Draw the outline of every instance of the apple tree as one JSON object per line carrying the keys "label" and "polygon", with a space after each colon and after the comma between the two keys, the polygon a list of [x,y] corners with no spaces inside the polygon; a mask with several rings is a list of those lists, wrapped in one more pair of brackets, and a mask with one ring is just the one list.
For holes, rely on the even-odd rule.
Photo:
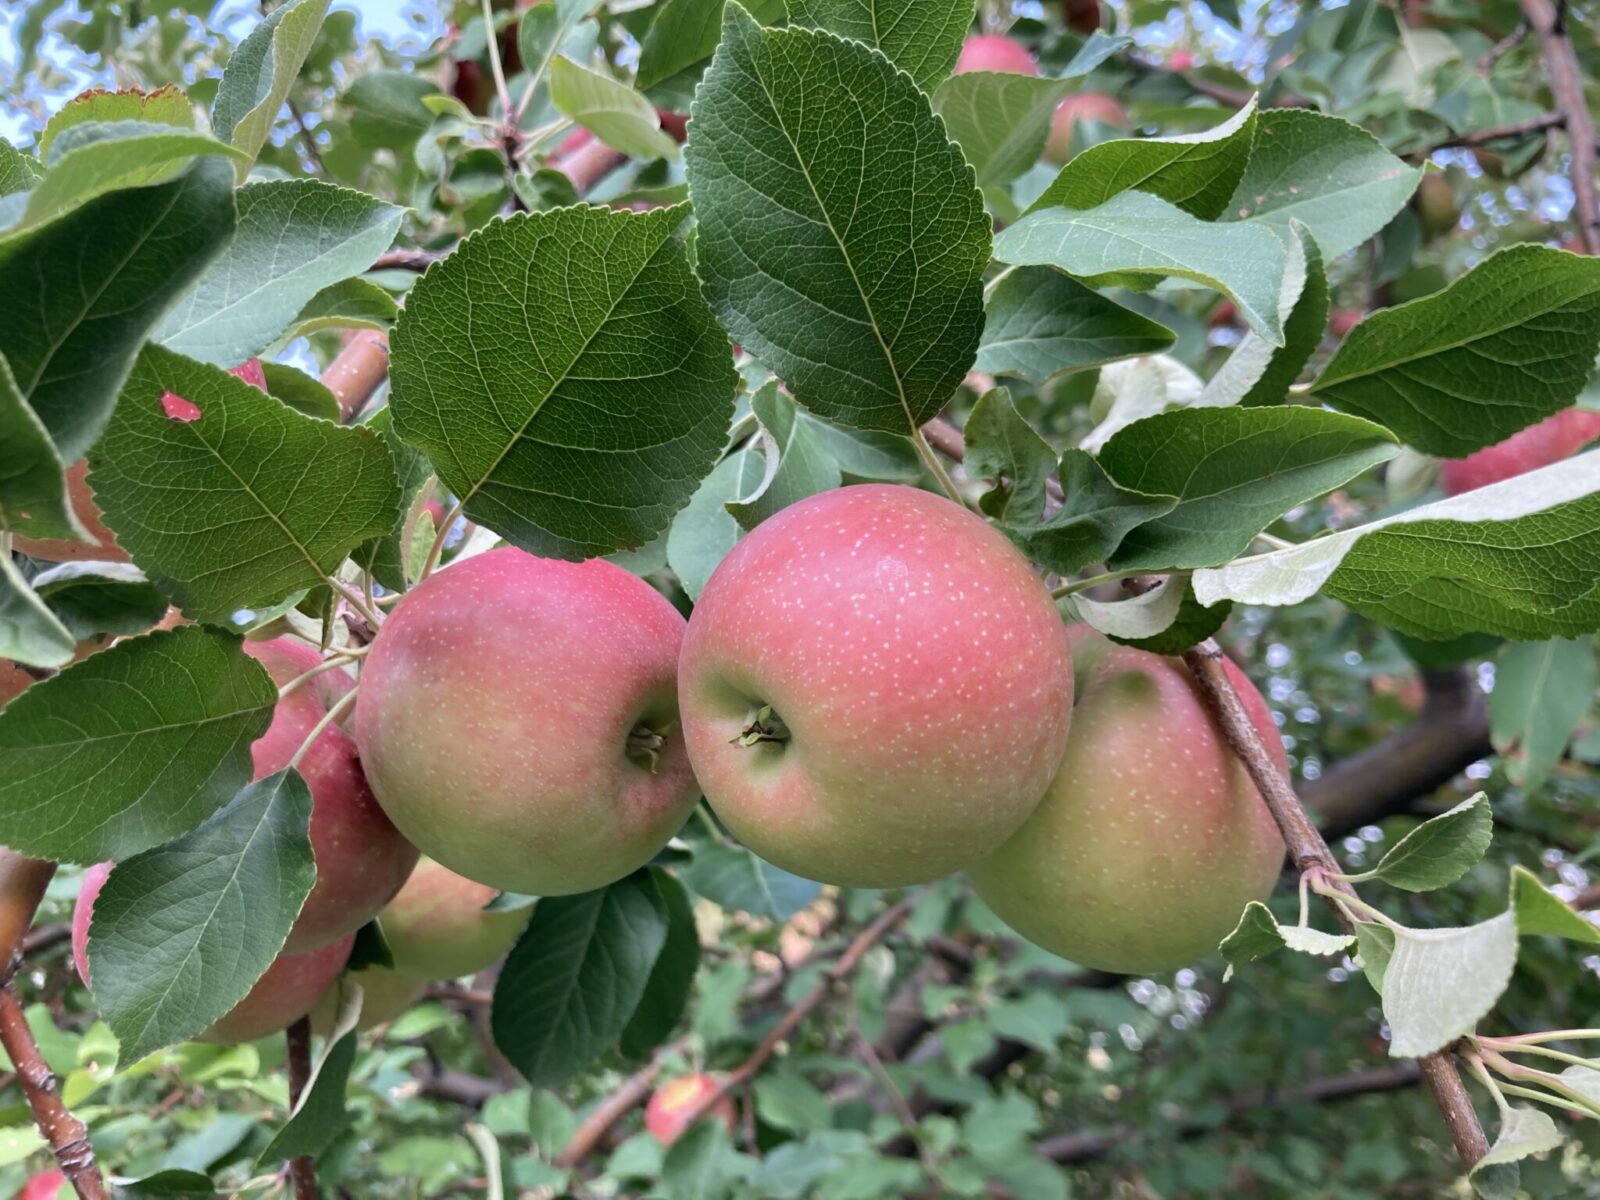
{"label": "apple tree", "polygon": [[1590,1195],[1600,1183],[1593,859],[1600,798],[1595,635],[1600,626],[1600,233],[1590,15],[1567,4],[1003,4],[970,0],[490,0],[425,5],[29,2],[0,23],[15,60],[0,155],[0,1190],[27,1196],[893,1197]]}

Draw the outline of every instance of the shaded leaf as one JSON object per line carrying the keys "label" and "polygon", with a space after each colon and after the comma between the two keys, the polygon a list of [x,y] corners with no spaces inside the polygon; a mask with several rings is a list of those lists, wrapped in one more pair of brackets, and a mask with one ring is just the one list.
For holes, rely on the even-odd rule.
{"label": "shaded leaf", "polygon": [[747,913],[782,923],[813,902],[821,892],[821,885],[784,871],[742,847],[718,843],[708,843],[697,847],[694,859],[682,873],[684,882],[696,893],[727,910]]}
{"label": "shaded leaf", "polygon": [[864,43],[881,51],[895,65],[909,74],[920,88],[930,92],[952,71],[974,14],[974,0],[788,0],[789,24],[823,29]]}
{"label": "shaded leaf", "polygon": [[1370,875],[1394,886],[1416,892],[1436,890],[1456,881],[1481,860],[1492,839],[1492,815],[1486,795],[1481,792],[1411,830],[1387,852]]}
{"label": "shaded leaf", "polygon": [[[252,161],[270,133],[292,85],[315,42],[328,8],[328,0],[287,0],[265,16],[229,55],[211,110],[212,132],[244,151]],[[240,166],[239,177],[242,181],[249,167],[248,160]]]}
{"label": "shaded leaf", "polygon": [[1016,267],[1000,277],[987,296],[985,326],[975,364],[976,370],[996,374],[1013,374],[1038,385],[1059,371],[1092,367],[1119,360],[1161,352],[1173,346],[1175,334],[1164,326],[1109,299],[1051,267]]}

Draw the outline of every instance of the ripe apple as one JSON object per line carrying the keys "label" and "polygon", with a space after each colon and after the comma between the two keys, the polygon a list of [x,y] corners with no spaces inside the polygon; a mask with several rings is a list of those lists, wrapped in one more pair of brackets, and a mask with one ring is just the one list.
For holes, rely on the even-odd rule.
{"label": "ripe apple", "polygon": [[[355,939],[351,934],[313,951],[298,955],[280,954],[241,1001],[195,1040],[224,1044],[235,1044],[255,1040],[283,1030],[307,1013],[344,967]],[[91,986],[87,946],[94,903],[114,865],[106,861],[86,869],[71,920],[71,946],[78,974],[85,986]]]}
{"label": "ripe apple", "polygon": [[977,860],[1007,839],[1034,809],[1061,759],[1070,719],[1072,666],[1063,625],[1037,575],[1006,539],[978,517],[936,494],[898,485],[855,485],[812,496],[777,513],[744,538],[712,574],[692,614],[680,664],[680,700],[691,760],[709,802],[736,836],[758,854],[789,871],[841,886],[892,887],[932,880]]}
{"label": "ripe apple", "polygon": [[[66,539],[36,539],[19,536],[12,542],[16,551],[34,558],[50,562],[91,561],[129,562],[129,555],[117,544],[114,532],[105,525],[87,477],[88,469],[86,460],[80,459],[66,468],[65,475],[68,501],[79,522],[98,544]],[[232,369],[230,373],[263,390],[267,390],[260,359],[252,358]]]}
{"label": "ripe apple", "polygon": [[[1022,936],[1075,963],[1120,974],[1174,970],[1209,954],[1234,927],[1247,903],[1267,897],[1284,863],[1285,847],[1275,823],[1242,764],[1228,748],[1199,696],[1198,686],[1180,660],[1117,645],[1083,625],[1070,631],[1078,685],[1067,752],[1044,800],[1009,843],[967,871],[980,897]],[[1286,767],[1286,755],[1266,703],[1231,660],[1225,669],[1278,766]]]}
{"label": "ripe apple", "polygon": [[[646,1107],[644,1128],[664,1146],[671,1146],[689,1127],[686,1118],[691,1108],[718,1088],[719,1080],[710,1074],[694,1073],[673,1079],[664,1084],[653,1093]],[[731,1097],[724,1095],[713,1104],[705,1116],[723,1121],[731,1133],[735,1129],[736,1115]]]}
{"label": "ripe apple", "polygon": [[[298,766],[313,796],[310,836],[318,877],[289,935],[284,952],[299,955],[355,932],[396,895],[418,861],[418,852],[396,829],[369,789],[352,737],[335,723],[320,732]],[[354,684],[347,672],[338,668],[321,672],[278,701],[269,728],[251,747],[255,778],[262,779],[285,767],[313,728]],[[293,638],[284,637],[262,642],[245,642],[244,652],[259,661],[280,688],[323,661],[315,649]]]}
{"label": "ripe apple", "polygon": [[503,911],[486,911],[485,906],[499,894],[497,889],[468,879],[427,858],[422,858],[401,890],[379,916],[380,927],[393,955],[395,972],[421,980],[451,979],[476,973],[500,959],[511,948],[532,914],[531,906]]}
{"label": "ripe apple", "polygon": [[1063,164],[1071,157],[1073,131],[1076,124],[1081,121],[1120,126],[1127,123],[1127,111],[1114,98],[1099,92],[1080,92],[1064,98],[1058,105],[1052,116],[1051,125],[1043,157],[1051,163]]}
{"label": "ripe apple", "polygon": [[362,1006],[357,1022],[357,1030],[365,1031],[392,1022],[420,1000],[427,988],[427,981],[402,974],[381,966],[373,965],[345,973],[330,984],[311,1011],[310,1016],[312,1031],[320,1036],[329,1036],[335,1024],[342,996],[341,989],[344,981],[356,982],[362,989]]}
{"label": "ripe apple", "polygon": [[1031,53],[1020,43],[1001,35],[979,35],[966,38],[954,68],[954,75],[974,71],[1002,72],[1036,76],[1039,71]]}
{"label": "ripe apple", "polygon": [[1440,466],[1440,483],[1446,495],[1456,495],[1508,479],[1570,457],[1600,436],[1600,412],[1573,407],[1564,410],[1538,423],[1520,430],[1508,438],[1464,458],[1444,460]]}
{"label": "ripe apple", "polygon": [[356,741],[373,790],[395,824],[420,850],[462,875],[497,888],[539,896],[582,892],[604,886],[645,864],[684,823],[698,795],[678,726],[675,680],[685,622],[673,605],[641,579],[604,559],[578,563],[547,560],[507,546],[441,569],[405,596],[379,631],[365,661],[356,716]]}
{"label": "ripe apple", "polygon": [[[57,1200],[66,1184],[66,1178],[60,1170],[52,1169],[31,1176],[16,1195],[15,1200]],[[69,1191],[68,1196],[75,1194]]]}

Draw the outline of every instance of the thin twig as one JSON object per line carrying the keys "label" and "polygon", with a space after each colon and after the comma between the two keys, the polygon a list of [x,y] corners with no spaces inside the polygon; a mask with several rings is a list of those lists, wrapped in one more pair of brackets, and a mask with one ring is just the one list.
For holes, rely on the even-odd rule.
{"label": "thin twig", "polygon": [[[1328,892],[1353,894],[1349,886],[1328,877],[1338,873],[1338,865],[1295,794],[1289,780],[1270,755],[1227,674],[1222,651],[1213,639],[1208,639],[1183,656],[1233,753],[1242,761],[1281,830],[1293,862],[1301,872],[1316,871],[1328,882]],[[1488,1144],[1449,1050],[1422,1058],[1419,1065],[1439,1107],[1461,1160],[1469,1168],[1487,1153]],[[1349,916],[1333,896],[1329,902],[1341,924],[1347,931],[1352,928]]]}
{"label": "thin twig", "polygon": [[[309,1017],[300,1017],[286,1029],[287,1063],[290,1107],[292,1112],[309,1084],[311,1073],[311,1030]],[[314,1159],[307,1154],[290,1159],[288,1170],[293,1189],[294,1200],[319,1200],[320,1195]]]}
{"label": "thin twig", "polygon": [[40,1053],[14,989],[8,984],[0,988],[0,1043],[13,1065],[39,1130],[50,1146],[61,1172],[72,1184],[81,1200],[106,1200],[107,1192],[85,1127],[67,1108],[60,1098],[57,1080]]}
{"label": "thin twig", "polygon": [[662,1068],[662,1063],[668,1052],[663,1050],[655,1056],[650,1063],[627,1079],[587,1116],[554,1159],[554,1166],[571,1169],[591,1154],[616,1124],[631,1111],[646,1101]]}
{"label": "thin twig", "polygon": [[1413,152],[1407,156],[1414,161],[1424,160],[1437,150],[1458,146],[1477,147],[1503,139],[1523,136],[1566,125],[1566,117],[1561,111],[1550,111],[1518,121],[1450,137],[1434,143],[1424,150]]}
{"label": "thin twig", "polygon": [[289,99],[286,104],[296,124],[299,139],[318,175],[326,176],[327,172],[313,134],[307,124],[303,113],[293,100]]}
{"label": "thin twig", "polygon": [[1502,57],[1526,39],[1531,29],[1525,17],[1504,37],[1499,40],[1478,60],[1477,69],[1480,74],[1487,76]]}
{"label": "thin twig", "polygon": [[1588,254],[1600,254],[1600,200],[1596,188],[1596,132],[1585,98],[1583,73],[1563,20],[1563,8],[1550,0],[1521,0],[1522,11],[1531,29],[1538,35],[1551,89],[1557,109],[1563,114],[1571,158],[1571,178],[1574,195],[1574,212],[1582,242]]}
{"label": "thin twig", "polygon": [[406,270],[421,273],[434,263],[446,257],[444,253],[415,248],[394,248],[380,255],[369,270]]}

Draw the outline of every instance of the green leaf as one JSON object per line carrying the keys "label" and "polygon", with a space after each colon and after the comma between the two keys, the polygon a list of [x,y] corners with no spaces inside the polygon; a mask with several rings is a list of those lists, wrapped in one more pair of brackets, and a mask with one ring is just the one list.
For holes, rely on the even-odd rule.
{"label": "green leaf", "polygon": [[1494,443],[1569,406],[1589,379],[1600,340],[1600,260],[1538,245],[1519,245],[1497,252],[1440,292],[1370,315],[1348,334],[1313,385],[1314,393],[1334,406],[1385,423],[1409,445],[1438,456],[1462,456]]}
{"label": "green leaf", "polygon": [[20,533],[26,536],[87,541],[90,536],[77,518],[69,500],[63,466],[43,424],[24,401],[7,361],[0,355],[0,532]]}
{"label": "green leaf", "polygon": [[1437,640],[1478,632],[1523,640],[1587,634],[1600,626],[1600,454],[1599,450],[1439,502],[1419,507],[1289,548],[1243,558],[1195,574],[1196,596],[1205,604],[1226,598],[1249,604],[1296,604],[1321,590],[1403,634]]}
{"label": "green leaf", "polygon": [[[466,502],[466,514],[529,552],[578,559],[641,546],[660,533],[708,473],[726,438],[737,380],[727,342],[694,287],[681,245],[671,236],[685,215],[681,207],[640,213],[571,207],[498,221],[463,241],[449,259],[433,265],[412,289],[391,340],[394,423],[401,439],[427,453],[445,486]],[[496,304],[481,303],[485,287],[496,292]]]}
{"label": "green leaf", "polygon": [[[585,19],[596,6],[596,0],[553,0],[553,3],[536,3],[524,9],[517,30],[519,54],[532,80],[544,81],[552,67],[554,59],[576,26]],[[552,81],[549,85],[553,96],[554,85]]]}
{"label": "green leaf", "polygon": [[141,122],[187,129],[195,128],[194,106],[188,95],[176,85],[169,84],[151,91],[128,89],[112,91],[96,88],[80,93],[51,115],[39,137],[36,149],[41,160],[49,161],[53,142],[58,135],[80,124],[91,122]]}
{"label": "green leaf", "polygon": [[1406,890],[1417,892],[1437,890],[1457,881],[1482,858],[1492,840],[1492,817],[1489,803],[1484,793],[1480,792],[1410,831],[1384,855],[1369,876]]}
{"label": "green leaf", "polygon": [[993,374],[1012,374],[1038,385],[1059,371],[1083,369],[1168,350],[1177,337],[1171,329],[1120,305],[1051,267],[1034,266],[1009,269],[991,286],[986,303],[986,321],[975,364],[977,370]]}
{"label": "green leaf", "polygon": [[766,460],[766,474],[754,490],[726,507],[746,531],[790,504],[841,485],[841,473],[818,432],[819,424],[798,411],[793,401],[781,392],[775,382],[768,382],[752,397],[752,408],[762,427],[762,447]]}
{"label": "green leaf", "polygon": [[764,1122],[777,1128],[800,1134],[816,1129],[827,1129],[832,1123],[832,1106],[826,1094],[798,1074],[781,1070],[774,1073],[765,1073],[756,1080],[754,1088],[757,1110]]}
{"label": "green leaf", "polygon": [[88,944],[94,996],[120,1045],[123,1059],[131,1063],[162,1047],[194,1037],[234,1008],[277,957],[317,875],[308,833],[313,799],[303,777],[287,768],[249,786],[192,832],[117,863],[95,901]]}
{"label": "green leaf", "polygon": [[358,1022],[363,998],[360,985],[346,978],[340,989],[340,1003],[323,1049],[289,1118],[256,1159],[258,1169],[303,1155],[316,1156],[324,1152],[348,1126],[349,1118],[345,1105],[345,1094],[358,1049]]}
{"label": "green leaf", "polygon": [[649,872],[664,904],[667,920],[665,940],[652,968],[642,996],[620,1039],[620,1050],[629,1058],[642,1059],[664,1041],[681,1020],[688,1006],[700,960],[699,936],[689,898],[683,886],[674,876],[660,868],[652,867]]}
{"label": "green leaf", "polygon": [[316,378],[288,365],[262,360],[261,367],[268,394],[292,409],[303,414],[336,423],[341,419],[339,402],[330,389]]}
{"label": "green leaf", "polygon": [[[1498,1166],[1515,1163],[1524,1158],[1558,1149],[1563,1146],[1566,1140],[1548,1113],[1526,1106],[1515,1106],[1503,1111],[1495,1142],[1470,1170],[1469,1177],[1482,1195],[1495,1196],[1498,1190],[1483,1191],[1484,1175]],[[1503,1193],[1508,1199],[1518,1191],[1513,1188]]]}
{"label": "green leaf", "polygon": [[238,150],[198,131],[136,121],[88,122],[69,127],[57,140],[46,172],[29,193],[27,203],[16,221],[0,231],[0,236],[10,238],[56,219],[109,192],[169,181],[182,166],[203,155],[222,155],[236,161],[243,157]]}
{"label": "green leaf", "polygon": [[1390,154],[1373,135],[1340,118],[1302,108],[1272,108],[1259,114],[1253,149],[1246,170],[1224,212],[1236,221],[1274,226],[1286,235],[1292,220],[1304,222],[1316,240],[1325,261],[1332,261],[1377,233],[1408,201],[1423,173]]}
{"label": "green leaf", "polygon": [[506,959],[495,988],[491,1024],[495,1044],[532,1085],[542,1087],[562,1083],[597,1059],[624,1032],[638,1006],[666,940],[669,916],[667,903],[649,872],[639,871],[594,893],[541,898],[528,926]]}
{"label": "green leaf", "polygon": [[642,40],[635,83],[640,90],[647,90],[703,62],[714,53],[719,39],[723,18],[724,0],[663,0]]}
{"label": "green leaf", "polygon": [[952,71],[974,14],[974,0],[789,0],[787,7],[790,25],[822,29],[873,46],[913,79],[921,90],[930,92]]}
{"label": "green leaf", "polygon": [[[427,537],[417,538],[418,531],[425,535],[434,528],[431,519],[423,529],[420,521],[413,522],[412,513],[418,504],[426,505],[424,491],[433,492],[427,485],[434,479],[431,466],[425,457],[399,440],[392,429],[392,410],[385,406],[363,423],[381,434],[388,449],[400,488],[400,508],[393,527],[379,538],[357,549],[351,556],[357,564],[371,571],[379,584],[390,591],[404,591],[412,574],[412,563],[405,544],[408,525],[412,531],[412,549]],[[423,554],[432,547],[429,540]]]}
{"label": "green leaf", "polygon": [[[265,671],[241,651],[237,638],[195,626],[124,640],[30,687],[0,710],[0,816],[9,846],[19,852],[58,861],[86,863],[120,859],[192,829],[234,795],[251,777],[249,745],[266,730],[278,693]],[[113,692],[129,701],[113,709],[103,702]]]}
{"label": "green leaf", "polygon": [[1386,926],[1373,922],[1359,921],[1354,925],[1362,970],[1374,990],[1381,996],[1383,988],[1383,979],[1395,945],[1395,934]]}
{"label": "green leaf", "polygon": [[864,45],[808,29],[764,30],[735,2],[726,7],[722,41],[696,95],[685,163],[697,222],[697,271],[711,306],[734,339],[782,378],[798,401],[822,417],[861,428],[908,434],[938,412],[971,365],[982,327],[981,274],[989,259],[989,223],[970,171],[912,81]]}
{"label": "green leaf", "polygon": [[64,463],[81,456],[100,434],[135,355],[172,300],[200,275],[233,234],[233,173],[224,162],[209,158],[197,161],[170,183],[100,197],[28,236],[0,244],[0,336],[0,353],[7,357],[22,395],[48,430]]}
{"label": "green leaf", "polygon": [[810,904],[820,895],[821,885],[791,874],[763,860],[744,847],[715,842],[696,847],[694,860],[682,873],[683,881],[697,894],[729,911],[742,912],[782,923]]}
{"label": "green leaf", "polygon": [[1598,682],[1594,649],[1588,640],[1553,639],[1544,642],[1512,644],[1503,648],[1496,663],[1494,689],[1489,698],[1490,735],[1495,748],[1507,761],[1508,774],[1526,793],[1535,790],[1545,781],[1560,760],[1575,731],[1588,714]]}
{"label": "green leaf", "polygon": [[125,636],[144,632],[162,620],[168,610],[168,600],[131,562],[73,561],[55,565],[33,577],[32,587],[78,642],[101,635]]}
{"label": "green leaf", "polygon": [[630,87],[611,78],[578,65],[567,58],[558,56],[549,65],[549,85],[551,100],[560,112],[591,132],[603,143],[623,153],[648,158],[676,158],[677,146],[673,139],[662,131],[656,109]]}
{"label": "green leaf", "polygon": [[230,374],[152,345],[140,356],[106,433],[90,455],[91,481],[106,521],[135,561],[190,616],[221,622],[238,609],[270,606],[295,591],[321,584],[359,543],[389,531],[400,499],[389,453],[376,433],[357,427],[342,427],[302,415]]}
{"label": "green leaf", "polygon": [[964,469],[969,478],[995,480],[995,487],[978,499],[982,512],[1002,524],[1033,528],[1043,520],[1047,481],[1057,468],[1055,450],[1019,415],[1006,388],[994,388],[984,394],[973,407],[963,430],[965,441]]}
{"label": "green leaf", "polygon": [[1109,558],[1132,530],[1171,511],[1178,503],[1177,496],[1147,494],[1119,487],[1089,453],[1069,448],[1062,456],[1058,472],[1064,495],[1063,505],[1042,522],[1032,526],[1010,526],[1002,528],[1028,558],[1058,575],[1066,576]]}
{"label": "green leaf", "polygon": [[1283,345],[1284,335],[1278,309],[1281,282],[1287,267],[1286,238],[1265,225],[1254,223],[1213,223],[1201,221],[1159,197],[1140,191],[1125,191],[1091,210],[1041,209],[1015,222],[995,238],[994,255],[1000,261],[1016,265],[1050,265],[1084,279],[1107,276],[1143,278],[1179,277],[1193,280],[1230,296],[1253,330],[1272,345]]}
{"label": "green leaf", "polygon": [[[1178,409],[1138,421],[1115,434],[1098,455],[1099,464],[1117,486],[1151,495],[1175,495],[1179,502],[1168,514],[1148,521],[1128,534],[1110,562],[1115,570],[1202,568],[1226,561],[1245,550],[1256,535],[1289,509],[1327,492],[1393,456],[1398,447],[1385,429],[1360,419],[1306,407]],[[1208,607],[1216,601],[1199,596]]]}
{"label": "green leaf", "polygon": [[1209,407],[1233,405],[1251,406],[1281,403],[1321,341],[1328,322],[1329,290],[1320,252],[1304,225],[1294,224],[1279,306],[1285,342],[1277,347],[1248,330],[1216,374],[1209,380],[1195,405]]}
{"label": "green leaf", "polygon": [[315,302],[327,288],[369,268],[376,257],[392,244],[405,210],[362,193],[314,179],[288,179],[248,184],[237,191],[238,228],[230,247],[168,315],[154,337],[169,349],[220,367],[231,367],[261,352],[295,323],[303,308]]}
{"label": "green leaf", "polygon": [[1203,132],[1164,138],[1116,139],[1097,144],[1074,156],[1027,211],[1057,206],[1072,209],[1092,209],[1131,187],[1156,195],[1203,220],[1214,220],[1222,213],[1244,173],[1255,140],[1257,116],[1256,100],[1253,96],[1245,106],[1219,126]]}
{"label": "green leaf", "polygon": [[1137,596],[1110,602],[1096,601],[1084,594],[1074,595],[1072,604],[1084,621],[1120,643],[1162,655],[1177,655],[1215,633],[1224,624],[1232,609],[1231,601],[1210,608],[1200,605],[1195,599],[1189,578],[1182,576],[1168,576],[1154,588]]}
{"label": "green leaf", "polygon": [[11,555],[0,555],[0,659],[8,659],[21,664],[44,668],[57,668],[71,661],[77,642],[71,632],[48,607],[19,572]]}
{"label": "green leaf", "polygon": [[1246,908],[1237,927],[1218,946],[1229,965],[1224,978],[1229,978],[1237,967],[1281,948],[1317,956],[1325,956],[1342,953],[1354,945],[1356,938],[1350,935],[1329,933],[1306,926],[1284,926],[1279,924],[1265,905],[1259,902],[1252,902]]}
{"label": "green leaf", "polygon": [[13,147],[10,143],[0,139],[0,198],[26,191],[35,185],[41,173],[37,162],[33,157]]}
{"label": "green leaf", "polygon": [[763,457],[755,452],[741,450],[722,460],[701,484],[687,504],[673,520],[667,535],[666,559],[689,597],[696,600],[715,568],[733,547],[741,534],[739,523],[727,507],[755,489],[764,477]]}
{"label": "green leaf", "polygon": [[1472,1030],[1491,1009],[1508,984],[1517,958],[1517,932],[1513,913],[1507,912],[1473,926],[1423,929],[1395,928],[1395,945],[1383,977],[1382,1007],[1391,1032],[1390,1056],[1414,1058],[1433,1053]]}
{"label": "green leaf", "polygon": [[933,94],[933,109],[942,118],[950,136],[974,170],[980,187],[1003,184],[1015,179],[1037,161],[1045,146],[1055,108],[1076,86],[1073,79],[1032,76],[1009,72],[969,71],[945,80]]}
{"label": "green leaf", "polygon": [[1096,374],[1088,413],[1097,423],[1079,442],[1080,449],[1096,454],[1114,434],[1139,420],[1165,412],[1172,408],[1197,406],[1204,388],[1203,382],[1191,368],[1168,353],[1108,364]]}
{"label": "green leaf", "polygon": [[1039,991],[1034,991],[994,1005],[986,1015],[991,1028],[999,1036],[1030,1045],[1048,1054],[1053,1053],[1059,1042],[1069,1031],[1071,1024],[1068,1009],[1058,998]]}
{"label": "green leaf", "polygon": [[737,1174],[737,1159],[727,1127],[721,1121],[703,1120],[681,1135],[665,1153],[660,1188],[666,1200],[727,1200],[730,1185]]}
{"label": "green leaf", "polygon": [[399,307],[388,291],[367,279],[354,277],[324,286],[303,305],[288,329],[288,336],[300,336],[326,328],[360,328],[389,330],[398,316]]}
{"label": "green leaf", "polygon": [[166,1169],[140,1179],[118,1183],[117,1200],[165,1200],[172,1197],[189,1198],[212,1198],[218,1194],[209,1177],[201,1173],[179,1169]]}
{"label": "green leaf", "polygon": [[304,61],[314,45],[328,7],[328,0],[287,0],[265,16],[228,57],[211,111],[213,133],[244,151],[248,159],[240,166],[239,177],[242,181],[259,150],[264,145]]}
{"label": "green leaf", "polygon": [[801,418],[815,429],[817,436],[847,479],[899,482],[915,482],[922,479],[924,468],[911,441],[902,435],[878,431],[851,429],[830,424],[802,411]]}
{"label": "green leaf", "polygon": [[1510,905],[1515,914],[1516,931],[1519,936],[1551,936],[1585,944],[1600,944],[1600,929],[1543,885],[1528,868],[1517,865],[1512,868],[1511,877]]}
{"label": "green leaf", "polygon": [[440,93],[437,84],[421,75],[395,69],[380,69],[363,74],[354,79],[340,99],[351,111],[351,129],[362,148],[387,148],[398,152],[409,151],[433,123],[434,117],[422,99]]}

